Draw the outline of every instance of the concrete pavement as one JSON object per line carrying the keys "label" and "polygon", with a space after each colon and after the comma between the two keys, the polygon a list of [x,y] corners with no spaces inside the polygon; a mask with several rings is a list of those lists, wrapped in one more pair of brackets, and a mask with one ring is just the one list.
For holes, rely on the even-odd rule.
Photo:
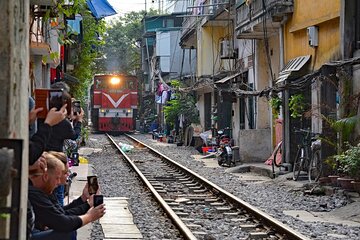
{"label": "concrete pavement", "polygon": [[[69,196],[65,198],[65,204],[66,204],[79,197],[82,193],[84,187],[87,181],[87,177],[88,175],[92,175],[92,165],[85,163],[80,163],[79,166],[72,166],[70,171],[78,173],[77,174],[77,175],[73,180],[69,193]],[[90,239],[91,228],[91,224],[88,224],[78,229],[77,233],[78,235],[77,239],[80,240],[85,240]]]}

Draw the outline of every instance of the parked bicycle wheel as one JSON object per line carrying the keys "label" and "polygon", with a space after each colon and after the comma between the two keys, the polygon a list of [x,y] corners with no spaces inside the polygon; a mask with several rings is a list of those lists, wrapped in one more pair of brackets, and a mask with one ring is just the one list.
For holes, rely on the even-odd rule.
{"label": "parked bicycle wheel", "polygon": [[302,148],[299,148],[294,162],[293,169],[293,180],[296,181],[297,181],[300,175],[302,170],[303,170],[303,163],[306,161],[305,156],[306,158],[305,149],[301,147]]}
{"label": "parked bicycle wheel", "polygon": [[313,154],[311,161],[310,161],[308,173],[309,182],[317,182],[319,179],[322,173],[322,166],[321,159],[320,150],[316,150]]}

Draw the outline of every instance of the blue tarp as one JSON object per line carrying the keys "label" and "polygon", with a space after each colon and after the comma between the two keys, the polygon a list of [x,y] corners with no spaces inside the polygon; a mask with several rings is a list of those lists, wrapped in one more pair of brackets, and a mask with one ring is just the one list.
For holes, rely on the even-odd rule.
{"label": "blue tarp", "polygon": [[107,0],[86,0],[87,4],[90,10],[96,19],[101,19],[101,18],[117,14],[117,13],[114,9],[108,2]]}

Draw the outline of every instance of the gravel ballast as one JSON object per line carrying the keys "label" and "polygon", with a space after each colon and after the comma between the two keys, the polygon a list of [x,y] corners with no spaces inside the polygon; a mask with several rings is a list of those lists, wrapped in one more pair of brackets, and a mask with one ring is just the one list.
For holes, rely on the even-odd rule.
{"label": "gravel ballast", "polygon": [[[194,160],[193,155],[200,154],[193,147],[177,146],[173,144],[160,144],[152,139],[150,135],[133,135],[137,138],[188,168],[206,178],[231,193],[263,211],[306,236],[313,239],[325,239],[329,240],[338,239],[359,239],[360,233],[359,227],[353,227],[346,225],[327,222],[304,222],[296,217],[285,215],[283,211],[296,210],[302,210],[314,212],[328,212],[344,206],[350,202],[349,198],[340,192],[327,196],[304,195],[303,191],[299,191],[285,184],[281,181],[269,181],[258,183],[243,181],[236,176],[225,171],[227,168],[220,167],[216,168],[206,168],[202,162]],[[86,147],[100,148],[104,151],[88,156],[89,161],[94,167],[94,172],[98,175],[102,193],[107,197],[129,197],[129,208],[133,215],[135,223],[141,232],[144,239],[181,239],[178,231],[157,204],[152,199],[150,192],[146,190],[133,172],[121,159],[104,135],[92,134]],[[91,239],[104,239],[99,223],[95,223],[92,228]]]}

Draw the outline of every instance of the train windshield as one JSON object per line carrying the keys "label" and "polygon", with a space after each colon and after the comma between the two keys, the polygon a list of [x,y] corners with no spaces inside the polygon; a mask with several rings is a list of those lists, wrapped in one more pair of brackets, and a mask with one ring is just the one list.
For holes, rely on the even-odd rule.
{"label": "train windshield", "polygon": [[122,90],[126,89],[135,90],[135,84],[133,80],[133,79],[126,78],[125,76],[107,75],[105,76],[97,76],[94,78],[95,88],[95,89],[102,90]]}

